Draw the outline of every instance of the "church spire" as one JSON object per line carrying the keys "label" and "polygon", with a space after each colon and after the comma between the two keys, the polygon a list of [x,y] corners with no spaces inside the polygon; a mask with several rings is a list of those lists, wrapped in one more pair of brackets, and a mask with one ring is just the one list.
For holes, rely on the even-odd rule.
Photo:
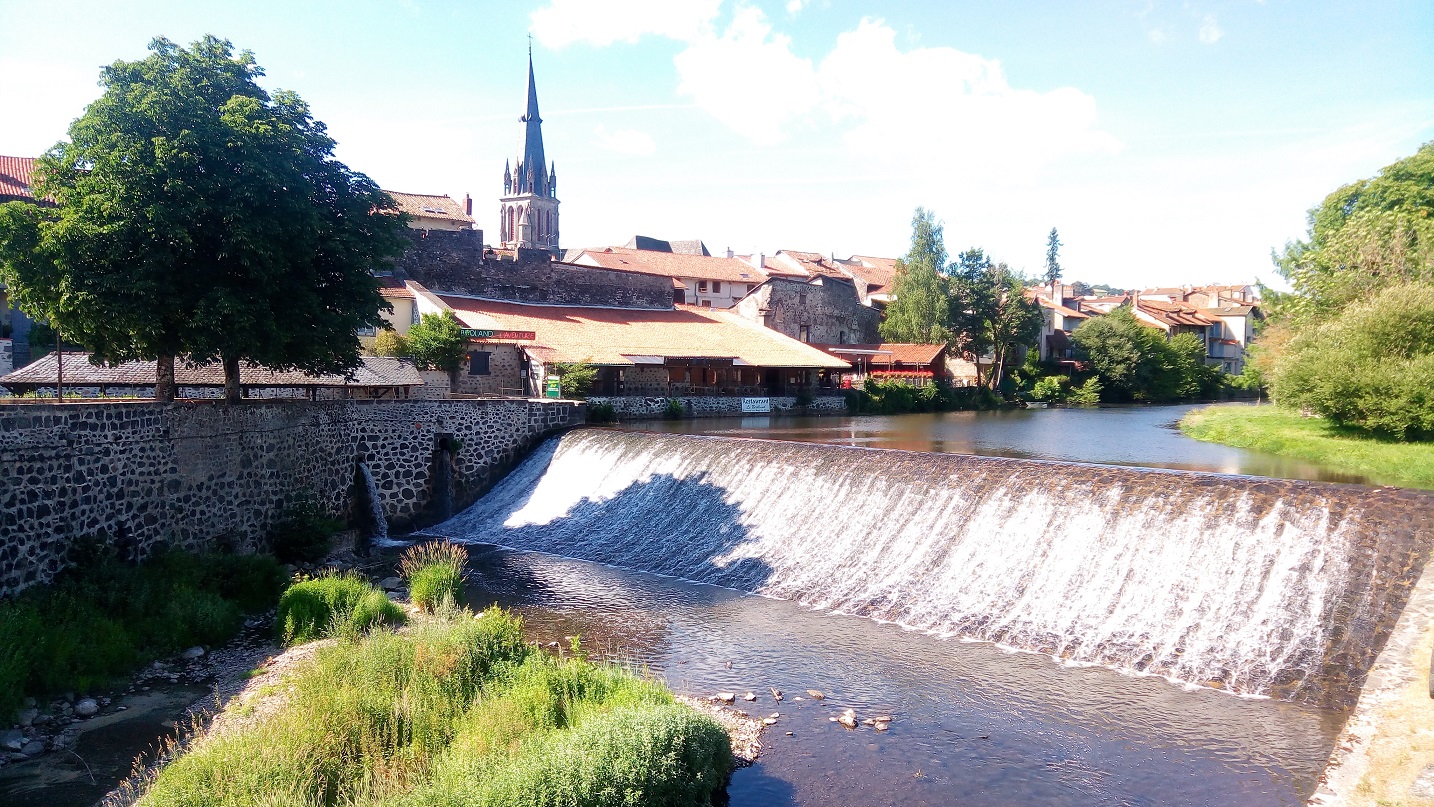
{"label": "church spire", "polygon": [[529,48],[528,82],[526,111],[520,120],[526,124],[525,137],[522,165],[530,171],[531,178],[522,176],[518,179],[522,192],[548,195],[547,184],[547,163],[545,158],[533,65],[531,47],[531,42]]}

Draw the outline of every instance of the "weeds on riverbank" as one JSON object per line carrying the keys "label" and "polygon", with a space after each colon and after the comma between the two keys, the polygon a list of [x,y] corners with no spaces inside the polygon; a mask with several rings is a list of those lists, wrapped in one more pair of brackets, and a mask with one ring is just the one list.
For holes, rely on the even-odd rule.
{"label": "weeds on riverbank", "polygon": [[275,621],[276,629],[284,644],[297,644],[325,637],[355,637],[379,625],[402,625],[406,620],[403,610],[367,580],[353,573],[329,573],[316,578],[300,581],[289,587],[280,599]]}
{"label": "weeds on riverbank", "polygon": [[424,611],[432,612],[444,601],[456,604],[461,601],[463,590],[463,569],[467,560],[467,551],[462,547],[446,541],[438,540],[415,545],[405,550],[400,558],[399,571],[403,578],[408,582],[410,601]]}
{"label": "weeds on riverbank", "polygon": [[1191,410],[1179,424],[1180,430],[1194,438],[1312,462],[1330,469],[1366,478],[1370,483],[1434,489],[1434,442],[1400,442],[1379,439],[1365,434],[1339,428],[1324,418],[1303,418],[1296,412],[1271,405],[1225,405]]}
{"label": "weeds on riverbank", "polygon": [[318,650],[313,662],[282,683],[287,698],[281,707],[202,738],[157,775],[140,805],[341,804],[374,807],[436,807],[440,805],[707,805],[723,787],[731,765],[728,737],[712,719],[677,704],[662,685],[576,658],[555,659],[524,643],[520,620],[493,607],[477,616],[451,607],[401,633],[383,629]]}
{"label": "weeds on riverbank", "polygon": [[110,556],[98,557],[62,574],[50,585],[29,589],[13,599],[0,601],[0,718],[12,715],[26,694],[44,697],[67,691],[83,692],[129,673],[151,661],[194,645],[220,645],[241,628],[245,614],[270,608],[287,580],[281,566],[269,556],[196,555],[173,550],[158,552],[142,565],[127,565]]}

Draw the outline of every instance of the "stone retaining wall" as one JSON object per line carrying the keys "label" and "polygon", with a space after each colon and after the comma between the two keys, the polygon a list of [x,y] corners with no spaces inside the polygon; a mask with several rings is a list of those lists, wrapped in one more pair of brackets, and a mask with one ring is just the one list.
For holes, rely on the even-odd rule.
{"label": "stone retaining wall", "polygon": [[[611,404],[621,419],[644,419],[664,416],[670,399],[682,402],[687,417],[729,417],[742,415],[742,397],[721,397],[687,396],[670,398],[665,396],[615,396],[611,397],[591,397],[587,399],[588,405]],[[845,398],[838,396],[816,396],[804,411],[816,414],[838,414],[848,411]],[[772,412],[790,413],[799,410],[794,396],[769,397]]]}
{"label": "stone retaining wall", "polygon": [[[469,505],[542,436],[583,422],[583,404],[516,399],[411,401],[249,402],[234,406],[205,402],[114,402],[60,405],[17,403],[0,406],[0,596],[50,579],[69,562],[72,546],[88,538],[111,541],[140,556],[164,542],[192,549],[228,545],[240,549],[258,548],[286,508],[308,494],[345,522],[361,523],[368,510],[364,490],[357,482],[357,462],[366,461],[374,475],[387,519],[398,529],[424,522],[434,495],[431,479],[440,456],[451,463],[451,507]],[[457,451],[441,455],[437,446],[443,437]]]}

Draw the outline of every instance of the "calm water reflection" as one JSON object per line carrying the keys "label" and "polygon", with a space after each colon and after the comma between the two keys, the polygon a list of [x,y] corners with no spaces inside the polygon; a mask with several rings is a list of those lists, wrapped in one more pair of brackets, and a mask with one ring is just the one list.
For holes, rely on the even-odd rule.
{"label": "calm water reflection", "polygon": [[765,416],[623,423],[622,428],[679,433],[723,435],[918,451],[1071,461],[1364,484],[1366,479],[1301,461],[1190,439],[1174,426],[1189,411],[1201,405],[1008,410],[879,416]]}
{"label": "calm water reflection", "polygon": [[[470,601],[479,606],[495,602],[523,613],[532,639],[566,643],[564,637],[579,634],[591,654],[607,654],[665,679],[675,690],[699,696],[721,691],[758,693],[755,703],[738,705],[759,716],[782,715],[765,735],[759,764],[735,773],[730,789],[732,807],[784,805],[968,805],[972,807],[1124,805],[1296,805],[1311,793],[1342,719],[1341,713],[1274,701],[1242,699],[1205,689],[1188,691],[1157,678],[1131,678],[1099,667],[1063,667],[1042,656],[1007,653],[987,644],[942,640],[856,617],[812,613],[790,603],[549,555],[471,547]],[[891,714],[895,719],[889,732],[844,729],[829,719],[850,706],[861,716]],[[797,700],[809,687],[825,691],[825,701]],[[771,696],[773,686],[787,695],[779,704]]]}

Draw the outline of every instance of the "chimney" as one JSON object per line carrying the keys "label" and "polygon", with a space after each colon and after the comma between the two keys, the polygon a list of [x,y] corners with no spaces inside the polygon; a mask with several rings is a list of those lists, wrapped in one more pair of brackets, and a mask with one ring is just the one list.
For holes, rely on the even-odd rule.
{"label": "chimney", "polygon": [[764,270],[765,255],[757,251],[750,256],[750,262],[753,267],[759,270]]}
{"label": "chimney", "polygon": [[472,217],[472,211],[473,213],[471,195],[465,193],[464,206],[465,215]]}
{"label": "chimney", "polygon": [[734,253],[731,247],[726,247],[726,258],[730,259],[734,257]]}

